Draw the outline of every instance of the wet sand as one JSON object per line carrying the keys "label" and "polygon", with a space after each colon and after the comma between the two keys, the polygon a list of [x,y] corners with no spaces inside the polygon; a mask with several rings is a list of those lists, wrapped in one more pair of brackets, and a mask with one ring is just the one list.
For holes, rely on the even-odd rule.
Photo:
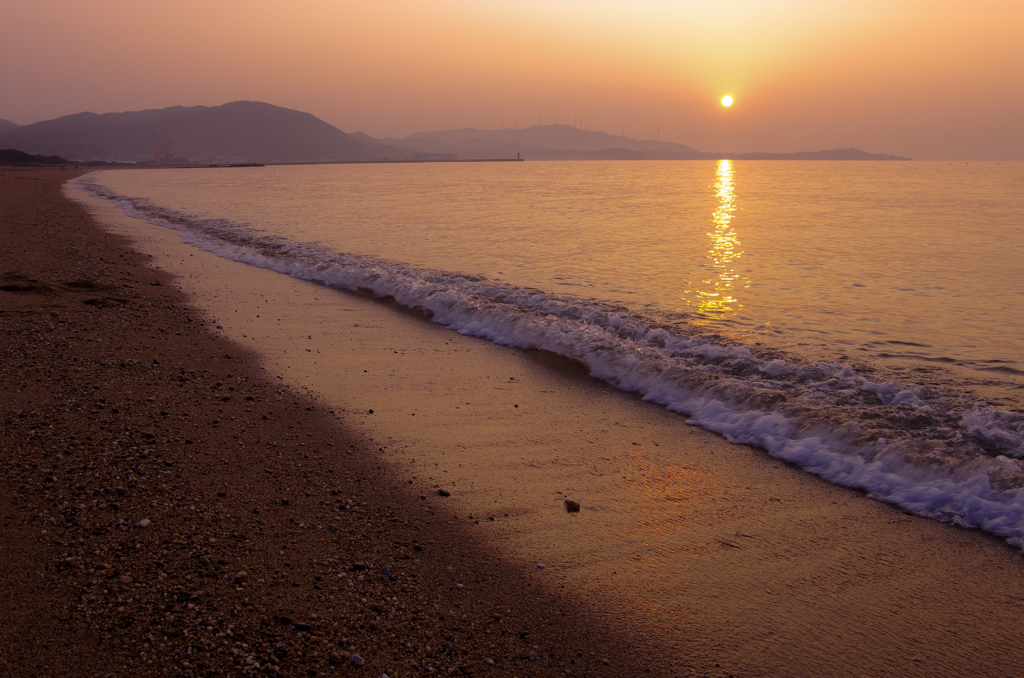
{"label": "wet sand", "polygon": [[[59,624],[85,653],[98,646],[121,662],[137,661],[144,642],[152,673],[183,671],[186,629],[207,643],[203,672],[238,660],[223,629],[230,620],[264,644],[263,668],[274,657],[284,675],[354,670],[340,651],[361,650],[373,675],[423,675],[425,666],[501,675],[970,676],[1019,675],[1024,671],[1017,627],[1024,583],[1020,555],[994,538],[913,517],[686,424],[679,416],[612,389],[557,358],[463,337],[385,303],[223,260],[181,244],[177,233],[125,218],[107,205],[89,203],[101,223],[134,239],[129,245],[82,220],[76,250],[66,251],[40,216],[25,218],[22,233],[40,234],[35,264],[21,266],[24,248],[4,247],[5,270],[34,270],[52,291],[50,311],[37,290],[2,294],[4,330],[13,326],[20,368],[3,373],[8,392],[47,393],[63,389],[43,418],[60,433],[36,423],[40,410],[22,394],[3,428],[5,480],[17,493],[5,531],[19,529],[20,566],[3,566],[5,580],[41,571],[46,586],[19,599],[29,631],[6,635],[0,660],[17,655],[25,668],[35,659],[17,648],[54,640],[47,624]],[[120,494],[113,483],[139,477],[168,459],[173,478]],[[76,291],[72,264],[112,287],[103,294]],[[112,552],[144,574],[123,585],[124,567],[97,568]],[[315,641],[284,623],[314,614]],[[118,350],[135,362],[119,367],[100,351]],[[87,366],[71,367],[72,346],[86,350]],[[365,583],[353,584],[354,563],[368,564]],[[283,638],[292,644],[284,659],[268,653]],[[210,632],[182,621],[214,617]],[[98,346],[81,339],[85,330],[104,333]],[[152,525],[130,528],[144,506]],[[333,508],[354,494],[358,511]],[[369,576],[384,563],[394,572],[385,578]],[[566,513],[564,499],[579,501],[580,513]],[[186,594],[172,611],[159,601]],[[207,549],[215,557],[212,567],[197,564]],[[229,577],[244,559],[246,577]],[[438,637],[452,654],[437,655]],[[167,522],[161,540],[149,536]]]}

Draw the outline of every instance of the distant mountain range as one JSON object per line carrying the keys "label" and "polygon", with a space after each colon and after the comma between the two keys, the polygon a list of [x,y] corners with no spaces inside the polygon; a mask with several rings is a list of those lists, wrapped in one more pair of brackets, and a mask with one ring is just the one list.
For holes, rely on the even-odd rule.
{"label": "distant mountain range", "polygon": [[758,160],[910,160],[896,156],[868,153],[852,148],[803,153],[730,153],[702,152],[684,144],[627,138],[565,125],[539,125],[521,129],[482,130],[473,128],[412,134],[406,137],[377,139],[360,132],[347,134],[310,114],[258,102],[240,101],[218,106],[175,107],[134,112],[100,114],[81,113],[23,126],[0,119],[0,147],[72,160],[138,162],[171,165],[192,164],[339,162],[344,161],[409,161],[493,159],[562,160],[748,159]]}
{"label": "distant mountain range", "polygon": [[520,129],[482,130],[472,128],[446,131],[417,133],[400,139],[387,137],[377,141],[394,147],[436,154],[452,153],[461,158],[510,158],[521,152],[522,157],[533,160],[642,159],[654,160],[671,159],[828,160],[910,160],[899,156],[867,153],[853,148],[812,152],[784,153],[739,153],[701,152],[687,145],[649,140],[638,140],[596,131],[589,131],[566,125],[543,125]]}
{"label": "distant mountain range", "polygon": [[701,153],[691,147],[675,143],[655,141],[641,141],[596,131],[589,131],[566,125],[544,125],[518,129],[483,130],[473,128],[445,131],[417,133],[401,139],[385,138],[378,141],[395,147],[431,153],[453,153],[464,158],[508,158],[520,153],[527,159],[550,160],[613,159],[688,159],[701,157]]}
{"label": "distant mountain range", "polygon": [[57,155],[69,159],[133,162],[160,161],[164,164],[182,164],[189,161],[206,163],[273,162],[320,162],[379,159],[409,152],[385,148],[379,143],[363,143],[310,114],[258,102],[240,101],[215,107],[197,106],[105,114],[81,113],[19,127],[0,134],[0,148],[13,148],[34,154]]}

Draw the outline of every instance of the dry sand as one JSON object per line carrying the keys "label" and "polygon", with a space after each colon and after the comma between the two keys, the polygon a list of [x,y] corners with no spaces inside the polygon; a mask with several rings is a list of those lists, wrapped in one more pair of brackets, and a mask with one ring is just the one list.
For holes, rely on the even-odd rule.
{"label": "dry sand", "polygon": [[[132,245],[100,231],[57,194],[58,172],[35,191],[5,202],[3,268],[42,281],[0,297],[1,319],[17,368],[4,370],[5,385],[18,404],[4,405],[3,462],[16,502],[5,508],[4,542],[23,550],[1,576],[30,583],[12,606],[0,657],[28,676],[33,663],[66,662],[52,643],[59,624],[64,655],[112,658],[108,664],[82,665],[82,675],[124,674],[129,661],[158,673],[229,669],[240,641],[264,668],[276,661],[285,675],[355,671],[343,653],[353,647],[368,661],[364,675],[423,675],[426,668],[498,675],[985,676],[1024,674],[1018,621],[1024,586],[1020,555],[994,538],[913,517],[683,423],[679,416],[611,389],[559,359],[460,336],[387,304],[224,260],[181,244],[176,233],[124,217],[104,203],[86,202],[110,231],[132,236]],[[316,640],[279,621],[311,623]],[[363,583],[353,583],[353,563],[367,564]],[[566,514],[564,498],[581,502],[580,513]],[[355,495],[358,511],[335,508]],[[392,576],[372,575],[386,563]]]}

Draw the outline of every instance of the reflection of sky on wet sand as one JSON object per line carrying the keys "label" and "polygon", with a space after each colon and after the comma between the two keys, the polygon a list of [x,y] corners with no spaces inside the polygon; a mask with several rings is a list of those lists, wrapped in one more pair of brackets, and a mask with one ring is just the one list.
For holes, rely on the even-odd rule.
{"label": "reflection of sky on wet sand", "polygon": [[708,473],[695,467],[670,464],[658,465],[648,458],[645,449],[641,449],[628,455],[629,463],[621,472],[622,480],[615,483],[614,494],[619,495],[611,501],[619,511],[632,515],[629,525],[618,534],[624,540],[648,547],[655,546],[655,550],[640,560],[641,564],[654,564],[663,559],[662,554],[674,554],[705,546],[706,542],[693,529],[697,524],[705,526],[718,520],[722,514],[717,504],[721,493],[720,483],[711,480]]}
{"label": "reflection of sky on wet sand", "polygon": [[604,506],[597,507],[609,531],[603,536],[591,532],[590,539],[603,543],[602,554],[592,564],[597,566],[590,573],[599,588],[611,593],[629,591],[634,612],[663,610],[672,617],[693,581],[689,570],[702,571],[721,555],[723,535],[730,535],[727,525],[732,517],[726,488],[710,473],[696,466],[653,460],[643,445],[594,465],[593,474],[615,479],[599,502]]}
{"label": "reflection of sky on wet sand", "polygon": [[736,210],[735,169],[732,160],[720,160],[716,167],[715,194],[718,204],[711,218],[715,229],[708,234],[711,241],[707,256],[710,276],[698,283],[692,283],[682,296],[683,301],[699,315],[693,320],[697,324],[703,324],[711,320],[727,320],[743,307],[736,295],[737,289],[749,287],[749,280],[739,275],[733,264],[744,254],[733,224],[734,214]]}

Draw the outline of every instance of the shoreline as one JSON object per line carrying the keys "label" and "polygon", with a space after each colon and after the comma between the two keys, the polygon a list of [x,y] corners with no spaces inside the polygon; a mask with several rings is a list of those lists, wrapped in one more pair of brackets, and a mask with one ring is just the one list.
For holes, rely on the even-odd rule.
{"label": "shoreline", "polygon": [[[913,669],[942,667],[961,675],[990,675],[1021,656],[1013,646],[1015,618],[987,607],[993,596],[1024,594],[1022,559],[1007,544],[916,516],[811,475],[752,447],[732,444],[656,404],[646,402],[538,352],[515,349],[460,334],[395,305],[225,259],[183,243],[180,232],[126,216],[107,202],[78,196],[107,228],[127,236],[152,257],[152,265],[176,274],[178,284],[224,335],[260,354],[268,371],[295,390],[312,390],[356,428],[379,441],[382,462],[400,476],[417,478],[429,495],[442,481],[470,539],[526,572],[542,561],[547,586],[586,603],[595,623],[621,631],[658,674],[778,676],[833,675],[905,675]],[[985,626],[966,633],[949,607],[990,618]],[[567,520],[563,499],[578,499],[584,510]],[[854,638],[873,638],[870,650],[850,641]],[[955,650],[957,641],[971,646],[971,652]]]}
{"label": "shoreline", "polygon": [[[373,441],[339,423],[316,399],[271,382],[253,352],[204,330],[201,311],[190,306],[170,276],[147,266],[149,256],[102,229],[80,206],[61,196],[61,184],[81,171],[2,171],[3,290],[0,294],[0,327],[5,333],[0,467],[3,473],[0,581],[6,596],[0,611],[0,670],[7,675],[236,675],[242,671],[286,675],[417,675],[463,671],[496,675],[549,675],[566,670],[585,675],[640,675],[647,660],[630,654],[619,635],[589,623],[585,609],[544,589],[538,577],[488,560],[463,534],[463,527],[419,517],[420,502],[378,467]],[[360,669],[352,663],[352,650],[366,662]]]}
{"label": "shoreline", "polygon": [[[460,335],[379,302],[228,261],[181,244],[177,233],[109,212],[74,226],[71,251],[54,234],[69,228],[62,211],[86,213],[60,197],[60,183],[22,219],[21,236],[0,250],[7,271],[34,251],[38,283],[8,283],[37,289],[0,293],[0,326],[12,340],[13,368],[3,373],[8,394],[29,387],[46,396],[59,384],[62,398],[43,411],[36,400],[5,416],[0,445],[5,481],[22,496],[3,515],[17,516],[2,541],[37,554],[0,558],[0,582],[42,570],[53,603],[1,611],[3,626],[19,630],[0,641],[0,665],[27,638],[60,639],[80,653],[115,652],[157,675],[188,669],[184,636],[152,641],[137,626],[204,633],[180,621],[213,618],[203,655],[233,663],[237,640],[220,633],[237,618],[247,637],[287,650],[280,675],[355,671],[338,652],[341,637],[367,659],[362,675],[425,675],[424,667],[495,675],[986,676],[1022,673],[1016,609],[1024,597],[1024,568],[1020,555],[993,537],[918,518],[684,423],[684,418],[610,387],[538,352],[518,351]],[[346,584],[360,572],[382,600],[361,604],[326,586],[343,573]],[[490,523],[476,512],[495,496],[522,515]],[[439,464],[453,495],[442,500],[421,484]],[[65,631],[26,631],[66,606]],[[567,522],[561,492],[583,499],[583,511]],[[315,641],[280,623],[281,617],[313,627]],[[472,463],[483,451],[497,461],[496,471]],[[81,277],[94,265],[107,268],[101,279]],[[87,572],[110,563],[109,580]],[[355,494],[356,512],[336,509]],[[70,456],[60,447],[78,429]],[[122,365],[105,357],[119,351],[130,361]],[[372,574],[385,562],[392,572],[382,578]],[[135,233],[132,246],[111,233]],[[329,652],[344,660],[331,670]],[[188,340],[176,354],[167,347]]]}

